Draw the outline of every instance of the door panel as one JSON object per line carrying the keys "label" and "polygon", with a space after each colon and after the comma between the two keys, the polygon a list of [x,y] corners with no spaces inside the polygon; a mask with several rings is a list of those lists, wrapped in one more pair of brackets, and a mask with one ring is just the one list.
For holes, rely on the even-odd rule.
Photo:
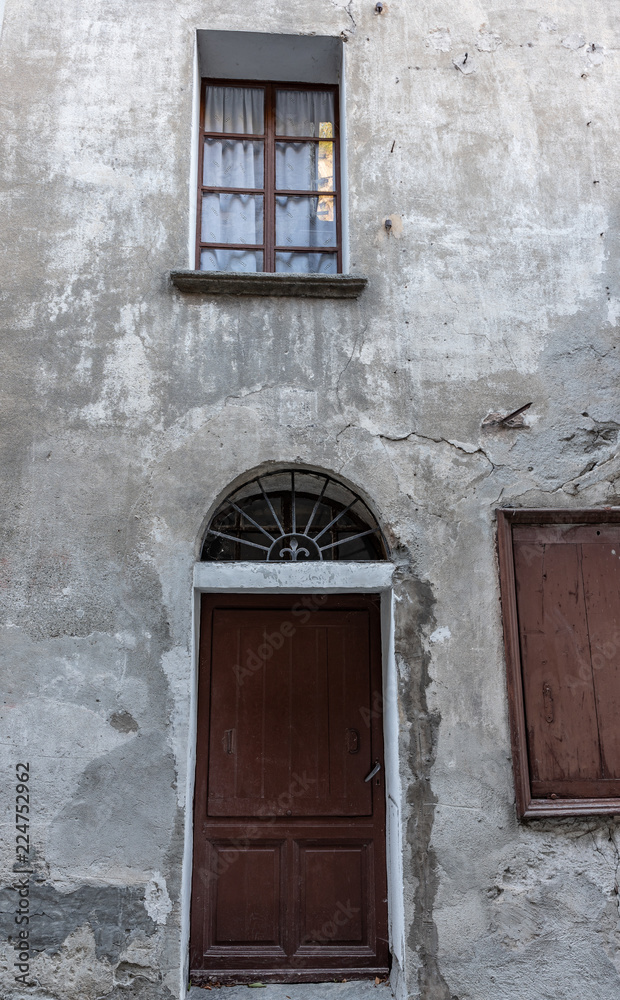
{"label": "door panel", "polygon": [[[208,807],[210,816],[319,815],[371,815],[373,793],[364,778],[371,766],[370,733],[363,731],[359,709],[367,704],[370,685],[367,611],[316,611],[308,622],[301,625],[280,612],[216,611],[213,616],[213,648]],[[353,730],[357,735],[355,747],[349,746],[348,733]]]}
{"label": "door panel", "polygon": [[255,975],[287,981],[321,979],[321,974],[374,975],[388,970],[385,852],[385,793],[382,769],[370,782],[364,780],[375,762],[383,762],[383,738],[380,713],[373,711],[381,686],[378,598],[367,596],[316,598],[314,609],[304,611],[299,597],[204,597],[202,605],[191,944],[192,979],[197,982],[211,978],[242,981]]}
{"label": "door panel", "polygon": [[281,882],[282,867],[281,858],[283,843],[257,844],[239,849],[233,842],[217,842],[213,845],[216,858],[216,863],[221,872],[215,885],[214,902],[214,926],[213,939],[215,945],[241,944],[246,945],[273,945],[281,947],[282,905]]}
{"label": "door panel", "polygon": [[301,902],[301,941],[305,944],[323,944],[341,942],[358,945],[367,944],[366,935],[368,900],[367,874],[368,860],[367,854],[368,844],[350,845],[323,844],[319,845],[300,845],[301,884],[304,890]]}

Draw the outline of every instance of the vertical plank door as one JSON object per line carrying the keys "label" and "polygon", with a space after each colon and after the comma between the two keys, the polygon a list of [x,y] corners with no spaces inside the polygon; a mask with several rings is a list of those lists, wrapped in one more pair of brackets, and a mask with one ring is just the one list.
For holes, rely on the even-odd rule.
{"label": "vertical plank door", "polygon": [[[191,943],[192,980],[248,981],[256,978],[294,981],[383,974],[388,968],[383,741],[380,713],[371,710],[381,692],[378,597],[217,597],[204,595],[202,604]],[[382,767],[369,781],[365,780],[377,762]]]}

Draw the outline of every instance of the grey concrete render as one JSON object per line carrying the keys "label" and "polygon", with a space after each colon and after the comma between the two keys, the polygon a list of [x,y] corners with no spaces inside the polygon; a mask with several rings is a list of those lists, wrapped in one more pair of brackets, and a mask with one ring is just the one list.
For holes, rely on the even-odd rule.
{"label": "grey concrete render", "polygon": [[388,983],[380,983],[376,985],[374,981],[328,982],[317,984],[267,984],[261,987],[241,985],[237,986],[216,988],[209,990],[193,986],[189,992],[189,1000],[206,1000],[210,996],[215,1000],[253,1000],[254,996],[262,1000],[392,1000],[393,995]]}
{"label": "grey concrete render", "polygon": [[[453,0],[388,0],[379,16],[372,0],[249,0],[235,5],[206,0],[151,0],[147,5],[110,0],[7,0],[0,38],[2,377],[0,622],[2,629],[0,995],[5,1000],[183,1000],[187,983],[188,849],[192,802],[194,604],[193,571],[207,519],[229,487],[254,470],[294,464],[329,471],[359,491],[377,514],[391,546],[405,929],[404,953],[394,963],[392,986],[402,1000],[616,1000],[620,995],[619,834],[617,817],[516,821],[495,542],[496,506],[595,507],[620,504],[618,337],[620,315],[618,169],[620,154],[620,21],[615,4]],[[342,40],[345,67],[350,273],[366,276],[369,285],[356,300],[190,294],[174,289],[169,273],[195,268],[188,255],[195,43],[198,29],[326,36]],[[27,758],[31,771],[32,988],[14,980],[14,765]],[[488,414],[507,414],[532,401],[520,427],[482,424]],[[355,998],[373,985],[346,984]],[[304,1000],[301,987],[286,987],[292,1000]]]}

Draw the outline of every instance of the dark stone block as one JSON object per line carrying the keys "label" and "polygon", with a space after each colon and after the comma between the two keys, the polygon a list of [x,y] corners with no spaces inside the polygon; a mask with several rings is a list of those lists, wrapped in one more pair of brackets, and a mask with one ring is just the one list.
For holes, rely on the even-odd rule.
{"label": "dark stone block", "polygon": [[357,299],[366,286],[369,279],[362,276],[348,275],[286,274],[260,272],[249,274],[230,272],[207,272],[191,270],[171,271],[171,281],[180,291],[207,295],[213,295],[330,298]]}

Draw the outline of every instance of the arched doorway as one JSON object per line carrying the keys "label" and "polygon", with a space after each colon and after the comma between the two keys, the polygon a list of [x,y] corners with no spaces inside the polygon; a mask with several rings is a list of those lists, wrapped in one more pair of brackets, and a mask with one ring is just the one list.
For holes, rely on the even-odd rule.
{"label": "arched doorway", "polygon": [[327,474],[295,468],[255,476],[227,495],[208,521],[201,558],[206,563],[270,564],[289,579],[288,594],[274,586],[271,593],[202,593],[201,607],[190,963],[192,981],[301,981],[383,975],[389,967],[380,595],[376,593],[332,593],[290,589],[319,563],[344,578],[362,563],[386,562],[387,550],[379,524],[366,503],[351,488]]}
{"label": "arched doorway", "polygon": [[379,524],[365,502],[349,487],[326,473],[295,468],[278,470],[255,476],[228,494],[213,514],[206,531],[201,556],[203,560],[227,561],[231,560],[294,561],[331,560],[362,561],[387,559],[387,549]]}

